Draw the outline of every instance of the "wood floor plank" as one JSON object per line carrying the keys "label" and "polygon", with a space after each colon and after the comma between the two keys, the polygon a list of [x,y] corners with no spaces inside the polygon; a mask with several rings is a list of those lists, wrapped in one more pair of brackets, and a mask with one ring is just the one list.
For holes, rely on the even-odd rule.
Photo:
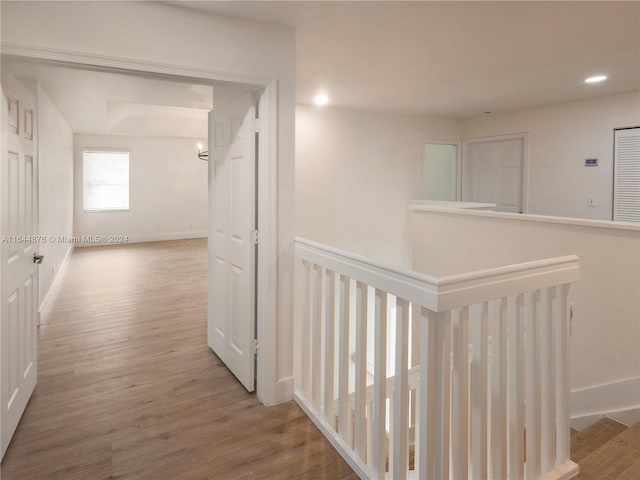
{"label": "wood floor plank", "polygon": [[640,422],[633,426],[629,427],[586,457],[579,464],[581,470],[577,480],[614,480],[631,479],[640,480]]}
{"label": "wood floor plank", "polygon": [[51,296],[53,310],[48,322],[39,328],[39,382],[1,466],[2,480],[199,479],[288,479],[349,480],[358,478],[294,402],[266,408],[247,392],[206,345],[207,270],[206,243],[202,239],[77,249],[72,257],[63,283]]}
{"label": "wood floor plank", "polygon": [[626,426],[606,417],[601,419],[592,425],[579,432],[571,435],[571,459],[576,462],[579,462],[627,428]]}

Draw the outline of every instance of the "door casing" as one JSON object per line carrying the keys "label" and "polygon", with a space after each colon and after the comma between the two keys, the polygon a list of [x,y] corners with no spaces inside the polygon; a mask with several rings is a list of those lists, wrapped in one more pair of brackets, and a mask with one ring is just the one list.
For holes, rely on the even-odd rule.
{"label": "door casing", "polygon": [[143,74],[158,78],[171,78],[178,81],[186,80],[206,83],[221,82],[251,85],[263,90],[258,101],[260,116],[260,132],[257,149],[260,160],[260,166],[257,177],[257,195],[260,206],[257,223],[261,241],[258,246],[256,307],[257,313],[256,335],[260,346],[260,360],[256,375],[256,391],[259,400],[266,405],[278,404],[287,395],[279,390],[277,371],[276,333],[278,329],[277,320],[277,274],[278,260],[277,237],[277,213],[278,105],[278,79],[244,76],[209,70],[194,69],[179,65],[162,64],[153,62],[36,47],[25,48],[20,46],[2,45],[2,56],[24,61],[39,61],[87,69],[98,69],[109,72],[128,74]]}

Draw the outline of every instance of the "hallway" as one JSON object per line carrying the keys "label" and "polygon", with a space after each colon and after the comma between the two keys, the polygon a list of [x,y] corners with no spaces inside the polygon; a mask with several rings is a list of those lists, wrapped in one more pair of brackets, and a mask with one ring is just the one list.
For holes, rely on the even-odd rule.
{"label": "hallway", "polygon": [[206,345],[207,271],[206,240],[187,240],[107,247],[77,248],[71,258],[63,282],[51,295],[52,315],[39,329],[39,363],[38,384],[4,460],[1,471],[3,480],[185,479],[354,479],[358,478],[294,402],[268,408],[261,405],[254,395],[248,394]]}

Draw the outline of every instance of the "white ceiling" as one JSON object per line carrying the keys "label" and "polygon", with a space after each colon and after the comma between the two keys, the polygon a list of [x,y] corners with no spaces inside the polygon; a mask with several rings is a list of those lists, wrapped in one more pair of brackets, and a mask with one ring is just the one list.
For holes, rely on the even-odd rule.
{"label": "white ceiling", "polygon": [[213,86],[196,85],[159,79],[86,70],[32,63],[3,63],[2,68],[10,68],[15,77],[38,80],[71,128],[75,133],[98,134],[207,138],[207,115],[213,104]]}
{"label": "white ceiling", "polygon": [[[333,105],[369,110],[425,114],[459,118],[597,96],[640,89],[640,2],[401,2],[397,1],[307,2],[196,1],[166,2],[190,9],[274,23],[296,29],[297,101],[309,104],[317,89],[327,89]],[[187,84],[162,79],[76,69],[33,63],[10,64],[17,76],[39,80],[75,133],[172,136],[207,138],[206,114],[213,104],[213,86]],[[586,75],[605,73],[610,79],[600,85],[584,85]]]}
{"label": "white ceiling", "polygon": [[[364,109],[463,117],[578,99],[637,90],[640,84],[640,2],[480,2],[408,2],[390,1],[314,2],[174,1],[169,3],[204,12],[234,16],[286,26],[296,30],[297,102],[308,103],[319,88],[327,89],[334,105]],[[609,80],[602,84],[585,86],[583,78],[596,73],[608,74]]]}

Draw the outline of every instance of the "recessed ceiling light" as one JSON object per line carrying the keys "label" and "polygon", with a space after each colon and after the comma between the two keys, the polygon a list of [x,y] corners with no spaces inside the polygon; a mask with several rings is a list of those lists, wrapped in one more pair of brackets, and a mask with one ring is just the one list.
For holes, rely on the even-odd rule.
{"label": "recessed ceiling light", "polygon": [[602,82],[608,78],[606,75],[595,75],[589,77],[584,80],[584,82],[589,84]]}
{"label": "recessed ceiling light", "polygon": [[313,102],[316,106],[321,107],[326,106],[329,102],[329,97],[327,93],[323,91],[319,91],[313,98]]}

